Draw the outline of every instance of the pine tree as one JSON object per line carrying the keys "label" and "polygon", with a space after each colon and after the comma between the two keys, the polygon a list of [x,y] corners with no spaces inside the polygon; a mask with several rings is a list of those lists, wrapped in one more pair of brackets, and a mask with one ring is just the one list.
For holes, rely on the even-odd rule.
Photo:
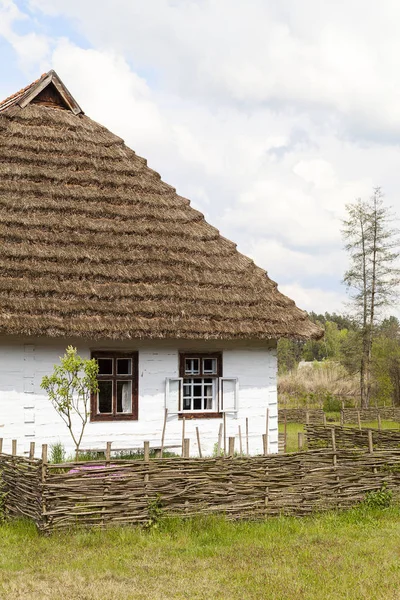
{"label": "pine tree", "polygon": [[345,247],[350,257],[350,267],[344,275],[344,282],[349,290],[354,317],[360,322],[362,341],[362,348],[360,370],[360,381],[361,403],[364,408],[369,406],[371,391],[371,353],[375,327],[383,308],[393,302],[396,296],[400,273],[396,265],[399,254],[397,250],[399,245],[397,230],[392,228],[393,217],[388,207],[384,206],[382,190],[378,187],[374,189],[373,193],[370,199],[366,201],[359,199],[354,203],[347,206],[348,218],[343,221],[343,236],[346,243]]}

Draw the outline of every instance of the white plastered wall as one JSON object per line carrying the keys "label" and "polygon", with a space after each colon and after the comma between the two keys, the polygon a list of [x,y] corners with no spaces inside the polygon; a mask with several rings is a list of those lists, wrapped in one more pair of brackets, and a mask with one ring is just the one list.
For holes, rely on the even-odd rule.
{"label": "white plastered wall", "polygon": [[[239,401],[237,414],[228,413],[226,419],[226,436],[236,436],[235,449],[239,450],[239,424],[241,428],[244,452],[246,448],[245,434],[247,417],[249,426],[249,448],[251,454],[262,453],[262,435],[266,430],[266,411],[269,406],[269,452],[278,452],[277,395],[276,381],[277,373],[275,342],[264,343],[247,341],[240,342],[166,341],[92,342],[77,340],[26,339],[14,337],[2,337],[0,341],[0,436],[3,440],[4,451],[10,451],[12,438],[18,440],[18,453],[28,451],[30,442],[35,440],[37,456],[42,443],[53,444],[60,441],[68,452],[72,452],[73,444],[67,428],[55,411],[40,387],[42,376],[50,374],[69,343],[76,346],[80,355],[89,358],[91,350],[139,351],[139,421],[94,422],[86,425],[82,448],[105,448],[107,441],[111,441],[114,448],[143,447],[144,440],[149,440],[152,447],[160,445],[165,403],[165,378],[179,376],[179,351],[223,351],[223,377],[239,378]],[[218,436],[221,418],[185,420],[186,437],[190,438],[191,455],[198,455],[195,427],[199,428],[203,455],[212,455]],[[167,420],[165,446],[179,446],[182,438],[182,421],[175,415],[170,415]],[[177,447],[171,451],[181,452]]]}

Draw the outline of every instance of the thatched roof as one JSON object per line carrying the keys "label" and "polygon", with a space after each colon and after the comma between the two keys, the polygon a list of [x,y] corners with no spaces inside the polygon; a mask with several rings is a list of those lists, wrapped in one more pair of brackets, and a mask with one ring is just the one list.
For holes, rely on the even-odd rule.
{"label": "thatched roof", "polygon": [[85,115],[54,72],[50,72],[0,105],[0,333],[46,336],[80,336],[91,339],[166,338],[216,339],[292,337],[302,339],[320,336],[321,332],[293,302],[278,291],[275,283],[248,258],[237,251],[235,244],[224,238],[183,198],[118,137]]}

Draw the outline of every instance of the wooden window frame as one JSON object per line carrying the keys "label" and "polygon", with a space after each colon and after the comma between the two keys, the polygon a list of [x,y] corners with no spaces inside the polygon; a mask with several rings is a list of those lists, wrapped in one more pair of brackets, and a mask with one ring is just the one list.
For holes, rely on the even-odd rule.
{"label": "wooden window frame", "polygon": [[[97,393],[91,394],[91,405],[90,422],[105,421],[115,421],[138,420],[138,352],[124,353],[122,352],[92,351],[91,358],[99,359],[100,358],[108,358],[113,359],[113,375],[97,375],[98,381],[113,381],[112,408],[112,413],[98,413]],[[117,413],[116,381],[132,381],[132,413]],[[118,359],[132,359],[132,371],[131,375],[117,375],[116,365]]]}
{"label": "wooden window frame", "polygon": [[[199,353],[195,352],[188,352],[186,351],[179,354],[179,376],[183,379],[182,384],[182,396],[180,399],[180,409],[178,412],[178,417],[187,419],[210,418],[221,418],[222,416],[219,405],[219,380],[223,373],[222,356],[222,352]],[[189,411],[183,409],[183,387],[185,379],[197,379],[216,379],[215,390],[215,403],[216,405],[213,410],[207,411],[195,410]],[[195,375],[185,375],[185,359],[200,359],[200,373]],[[212,374],[204,373],[202,369],[203,359],[208,359],[217,359],[217,374]]]}

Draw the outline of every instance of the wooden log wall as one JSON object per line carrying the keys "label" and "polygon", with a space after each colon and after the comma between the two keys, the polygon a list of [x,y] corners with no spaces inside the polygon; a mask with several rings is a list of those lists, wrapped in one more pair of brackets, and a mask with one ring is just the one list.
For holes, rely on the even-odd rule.
{"label": "wooden log wall", "polygon": [[323,423],[324,415],[323,409],[316,409],[296,408],[284,409],[286,408],[279,408],[278,411],[278,422],[283,423],[285,419],[285,413],[286,415],[286,423],[306,423],[308,418],[309,423],[314,424]]}
{"label": "wooden log wall", "polygon": [[0,454],[0,475],[2,486],[2,492],[6,493],[4,506],[7,517],[26,517],[32,519],[40,529],[43,525],[42,508],[42,487],[41,483],[42,471],[42,461],[29,459],[23,457]]}
{"label": "wooden log wall", "polygon": [[336,508],[348,508],[363,500],[367,492],[380,489],[383,482],[400,498],[400,449],[369,452],[357,450],[323,450],[275,456],[193,459],[175,458],[130,461],[112,460],[108,465],[104,462],[45,465],[45,475],[41,482],[42,462],[1,455],[1,467],[9,492],[8,508],[10,516],[29,516],[45,532],[76,526],[93,526],[102,527],[110,525],[144,523],[151,517],[154,504],[160,502],[163,514],[186,517],[210,514],[222,514],[231,519],[257,519],[283,514],[300,516]]}
{"label": "wooden log wall", "polygon": [[335,433],[335,437],[337,448],[368,448],[368,431],[372,431],[372,437],[374,448],[385,449],[395,449],[400,448],[400,429],[391,429],[381,430],[373,428],[368,428],[358,429],[350,427],[310,425],[306,427],[306,434],[308,449],[313,449],[332,446],[332,429]]}
{"label": "wooden log wall", "polygon": [[380,418],[384,420],[391,420],[400,421],[400,407],[378,407],[380,408],[357,409],[349,408],[345,408],[342,410],[343,418],[343,423],[356,423],[358,418],[357,414],[360,413],[360,417],[361,421],[373,421],[378,419],[378,415],[380,415]]}

